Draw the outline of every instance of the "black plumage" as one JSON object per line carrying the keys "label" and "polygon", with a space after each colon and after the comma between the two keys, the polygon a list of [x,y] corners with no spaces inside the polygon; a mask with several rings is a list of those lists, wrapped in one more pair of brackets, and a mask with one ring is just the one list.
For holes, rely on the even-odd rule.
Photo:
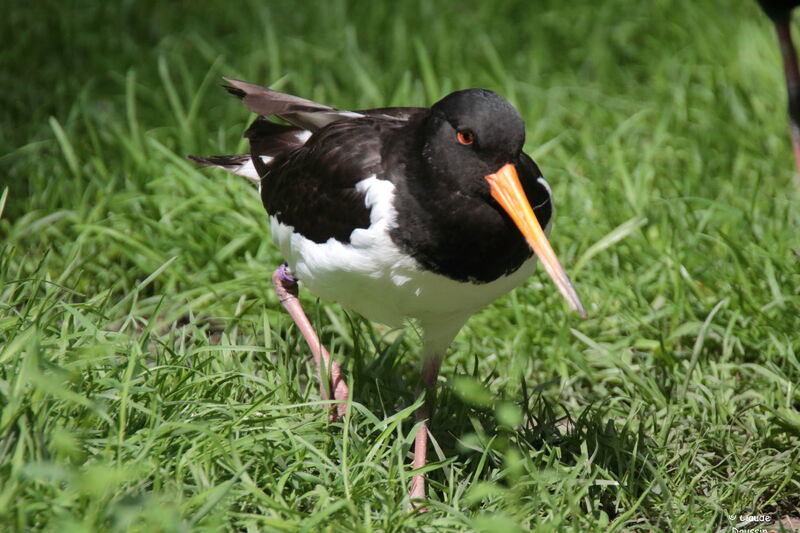
{"label": "black plumage", "polygon": [[[385,137],[402,126],[400,121],[387,121],[369,117],[360,117],[333,122],[317,131],[303,146],[277,157],[267,168],[261,192],[263,204],[266,210],[280,222],[293,227],[296,232],[317,243],[322,243],[331,238],[347,243],[354,229],[369,227],[370,212],[365,202],[364,194],[356,189],[357,184],[371,175],[381,178],[385,175],[381,158],[381,145]],[[252,146],[264,141],[251,139]]]}

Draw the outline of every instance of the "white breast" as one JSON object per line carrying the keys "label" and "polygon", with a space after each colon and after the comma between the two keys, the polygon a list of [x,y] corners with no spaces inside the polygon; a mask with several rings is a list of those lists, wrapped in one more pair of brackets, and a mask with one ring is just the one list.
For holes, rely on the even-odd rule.
{"label": "white breast", "polygon": [[418,319],[424,324],[464,322],[471,314],[521,283],[534,272],[535,257],[526,262],[516,272],[485,284],[459,282],[421,268],[415,260],[400,251],[392,241],[389,234],[396,221],[397,215],[393,205],[394,185],[386,180],[379,180],[373,175],[358,183],[357,188],[365,194],[366,204],[371,210],[369,228],[353,230],[349,243],[342,243],[332,238],[324,243],[316,243],[295,232],[293,227],[282,224],[271,216],[272,236],[294,274],[312,293],[321,298],[336,301],[371,320],[399,328],[407,318]]}

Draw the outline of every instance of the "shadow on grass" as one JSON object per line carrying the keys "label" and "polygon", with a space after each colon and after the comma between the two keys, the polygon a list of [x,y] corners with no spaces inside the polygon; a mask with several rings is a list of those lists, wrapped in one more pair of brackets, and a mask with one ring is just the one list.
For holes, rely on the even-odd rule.
{"label": "shadow on grass", "polygon": [[[516,451],[528,471],[550,472],[561,478],[561,488],[554,490],[564,490],[569,487],[568,480],[580,480],[578,492],[585,489],[585,497],[580,500],[586,513],[602,510],[612,521],[633,506],[651,507],[661,500],[660,494],[666,491],[666,485],[659,474],[655,457],[657,445],[645,432],[643,423],[634,431],[610,415],[603,405],[588,405],[576,417],[565,407],[555,403],[539,394],[531,398],[524,384],[519,398],[505,398],[522,407],[522,423],[511,426],[499,422],[494,410],[467,405],[451,392],[446,409],[450,411],[449,425],[438,426],[456,441],[450,452],[462,455],[464,464],[480,464],[477,460],[467,461],[469,456],[484,455],[483,446],[475,447],[475,443],[498,443],[496,453],[485,454],[489,463],[480,476],[511,490],[517,478],[513,473],[514,465],[509,460],[509,452]],[[476,429],[485,436],[473,441],[472,449],[466,449],[458,443],[476,433]]]}
{"label": "shadow on grass", "polygon": [[[434,491],[448,490],[455,469],[455,478],[469,485],[486,481],[503,489],[514,490],[517,479],[510,459],[517,456],[517,467],[527,471],[525,490],[549,490],[557,496],[562,492],[581,490],[580,504],[587,513],[603,512],[612,520],[631,508],[656,508],[668,492],[654,460],[658,446],[639,423],[634,431],[603,405],[587,405],[577,414],[542,393],[555,383],[545,383],[531,389],[523,381],[513,396],[496,397],[489,394],[483,403],[471,401],[458,387],[459,378],[469,378],[484,388],[495,377],[487,376],[480,384],[476,365],[472,372],[461,369],[438,386],[431,429],[437,448],[429,449],[429,460],[443,460],[448,464],[432,469],[428,475]],[[388,419],[415,402],[419,375],[418,345],[410,329],[403,332],[381,332],[363,322],[361,318],[345,314],[341,325],[320,327],[322,341],[343,366],[351,388],[351,397],[380,419]],[[273,343],[283,345],[277,352],[288,360],[276,363],[289,381],[296,381],[301,388],[313,387],[311,395],[316,396],[316,377],[308,363],[305,343],[292,326],[273,331]],[[512,422],[497,414],[499,405],[512,406],[517,418]],[[402,423],[402,433],[407,436],[413,431],[415,420],[412,413]],[[304,392],[299,388],[296,393],[303,397]],[[555,476],[554,481],[548,481],[546,476]]]}
{"label": "shadow on grass", "polygon": [[[543,470],[550,467],[540,457],[557,461],[562,472],[569,471],[589,485],[587,492],[596,509],[584,509],[588,512],[600,509],[613,519],[632,506],[647,508],[660,502],[667,488],[657,469],[655,458],[657,445],[640,423],[635,431],[611,415],[604,405],[588,405],[576,417],[565,407],[546,398],[541,391],[552,384],[544,384],[530,391],[523,380],[518,397],[493,398],[489,404],[476,405],[457,392],[454,382],[458,379],[448,375],[448,382],[438,386],[431,431],[444,459],[454,459],[463,468],[459,477],[477,481],[489,481],[509,489],[514,484],[513,476],[509,476],[508,452],[513,449],[526,461],[531,461],[527,468]],[[378,416],[388,417],[414,402],[419,370],[417,358],[409,354],[408,343],[400,335],[392,342],[381,346],[377,339],[371,338],[373,356],[356,358],[347,365],[353,384],[352,397]],[[502,423],[495,408],[500,403],[516,405],[522,418],[515,424]],[[445,487],[448,483],[448,469],[435,469],[428,474],[432,482]],[[403,424],[404,433],[412,431],[415,421],[412,415]],[[363,340],[353,329],[357,352],[364,350]]]}

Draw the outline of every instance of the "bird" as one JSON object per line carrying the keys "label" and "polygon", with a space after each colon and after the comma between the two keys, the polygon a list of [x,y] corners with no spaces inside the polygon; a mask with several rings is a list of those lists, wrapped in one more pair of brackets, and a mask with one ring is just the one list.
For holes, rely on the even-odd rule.
{"label": "bird", "polygon": [[798,65],[797,56],[791,33],[791,20],[792,10],[800,4],[800,0],[757,0],[762,9],[772,21],[775,27],[783,61],[788,97],[788,110],[790,125],[790,132],[798,179],[800,179],[800,72]]}
{"label": "bird", "polygon": [[[550,244],[547,236],[554,211],[551,189],[533,159],[523,152],[526,125],[517,110],[499,94],[485,89],[465,89],[448,94],[430,107],[389,107],[349,112],[233,78],[225,78],[225,89],[258,115],[244,133],[250,144],[250,153],[209,157],[189,156],[193,161],[240,175],[256,183],[269,220],[272,238],[285,260],[271,275],[278,298],[306,340],[318,371],[321,399],[330,400],[330,421],[344,418],[350,393],[341,369],[320,342],[298,299],[298,282],[320,299],[335,301],[373,321],[400,328],[412,320],[422,331],[421,378],[416,394],[425,398],[414,413],[419,425],[414,442],[413,470],[424,467],[437,378],[446,350],[471,315],[531,277],[539,260],[572,309],[585,318],[588,314]],[[413,474],[408,498],[414,507],[426,498],[424,473]]]}

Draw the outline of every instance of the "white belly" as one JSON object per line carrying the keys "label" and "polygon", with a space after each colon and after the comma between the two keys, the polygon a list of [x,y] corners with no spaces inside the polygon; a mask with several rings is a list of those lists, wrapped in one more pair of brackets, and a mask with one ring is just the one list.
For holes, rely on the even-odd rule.
{"label": "white belly", "polygon": [[491,282],[480,284],[459,282],[420,268],[416,261],[404,254],[394,244],[388,234],[397,217],[391,202],[394,186],[391,182],[370,177],[356,185],[366,194],[366,204],[371,210],[370,227],[353,231],[348,244],[331,239],[324,243],[316,243],[294,232],[292,227],[279,223],[275,217],[271,217],[272,236],[294,274],[312,293],[321,298],[336,301],[371,320],[399,328],[407,318],[417,319],[426,324],[463,322],[473,313],[520,284],[534,272],[535,256],[526,262],[515,272]]}

